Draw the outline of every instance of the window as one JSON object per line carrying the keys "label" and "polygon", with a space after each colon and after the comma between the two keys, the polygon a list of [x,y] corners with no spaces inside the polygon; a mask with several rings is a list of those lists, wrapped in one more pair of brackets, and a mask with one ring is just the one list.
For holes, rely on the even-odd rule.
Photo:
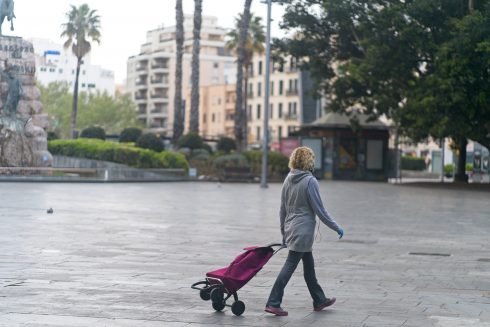
{"label": "window", "polygon": [[296,116],[297,114],[297,104],[295,101],[293,104],[293,115]]}
{"label": "window", "polygon": [[252,105],[248,105],[248,120],[251,120],[252,118]]}
{"label": "window", "polygon": [[207,122],[207,118],[206,114],[203,114],[203,122],[206,123]]}
{"label": "window", "polygon": [[86,84],[84,83],[82,83],[81,86],[83,88],[85,88]]}
{"label": "window", "polygon": [[50,67],[49,72],[54,72],[57,70],[55,68],[51,68]]}
{"label": "window", "polygon": [[215,122],[216,118],[215,113],[213,113],[212,116],[211,120],[213,121],[211,122]]}
{"label": "window", "polygon": [[263,64],[262,61],[259,61],[258,64],[258,74],[261,75],[262,75],[262,68]]}
{"label": "window", "polygon": [[249,83],[248,88],[248,94],[249,96],[253,96],[253,84],[251,83]]}
{"label": "window", "polygon": [[261,130],[260,127],[256,127],[256,133],[257,133],[256,137],[256,141],[260,141]]}
{"label": "window", "polygon": [[85,75],[86,73],[86,71],[84,69],[82,72],[82,75]]}
{"label": "window", "polygon": [[257,119],[260,120],[261,118],[261,106],[259,103],[257,106]]}
{"label": "window", "polygon": [[75,73],[75,70],[72,70],[72,75],[76,74]]}
{"label": "window", "polygon": [[291,116],[292,114],[292,104],[290,101],[288,104],[288,116]]}
{"label": "window", "polygon": [[270,119],[273,119],[273,113],[274,109],[273,111],[274,107],[272,103],[270,105]]}
{"label": "window", "polygon": [[258,82],[257,89],[257,96],[259,97],[261,96],[262,84],[261,82]]}
{"label": "window", "polygon": [[293,89],[293,80],[290,79],[289,82],[289,87],[288,91],[290,91],[290,93]]}
{"label": "window", "polygon": [[213,68],[218,69],[219,67],[219,63],[215,62],[213,65]]}
{"label": "window", "polygon": [[95,88],[96,86],[96,84],[91,83],[86,86],[89,88]]}
{"label": "window", "polygon": [[280,140],[282,137],[282,126],[278,126],[278,139]]}
{"label": "window", "polygon": [[298,90],[298,79],[295,79],[294,82],[294,91],[297,92]]}
{"label": "window", "polygon": [[274,82],[273,80],[270,84],[270,95],[274,95]]}
{"label": "window", "polygon": [[280,81],[279,82],[279,95],[283,95],[283,85],[284,87],[283,83],[284,84],[282,80]]}
{"label": "window", "polygon": [[63,73],[63,69],[59,68],[61,69],[58,70],[61,75]]}
{"label": "window", "polygon": [[283,110],[283,104],[281,103],[279,103],[278,108],[278,118],[282,118]]}

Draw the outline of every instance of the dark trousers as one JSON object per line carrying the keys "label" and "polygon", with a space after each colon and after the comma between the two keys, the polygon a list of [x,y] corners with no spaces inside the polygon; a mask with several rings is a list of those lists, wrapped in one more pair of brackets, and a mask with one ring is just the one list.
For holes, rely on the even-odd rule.
{"label": "dark trousers", "polygon": [[290,250],[286,261],[274,284],[266,306],[276,307],[280,307],[282,300],[285,288],[296,268],[300,260],[303,260],[304,276],[308,289],[313,300],[313,304],[315,307],[326,302],[327,299],[321,287],[318,283],[316,277],[313,257],[311,252],[296,252]]}

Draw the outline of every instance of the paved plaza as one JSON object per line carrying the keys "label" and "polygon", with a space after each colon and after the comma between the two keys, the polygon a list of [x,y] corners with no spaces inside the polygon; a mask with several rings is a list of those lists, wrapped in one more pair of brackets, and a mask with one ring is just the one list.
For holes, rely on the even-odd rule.
{"label": "paved plaza", "polygon": [[[180,183],[144,184],[52,184],[0,183],[0,326],[154,326],[177,327],[250,326],[300,326],[445,327],[490,327],[490,193],[437,189],[376,183],[336,182],[320,182],[321,193],[328,209],[346,232],[344,239],[339,241],[335,233],[322,226],[314,247],[318,278],[328,296],[336,296],[337,304],[322,312],[314,312],[300,266],[286,289],[283,305],[289,312],[289,317],[275,317],[263,312],[268,294],[287,254],[285,250],[278,253],[238,294],[247,307],[244,315],[236,318],[227,307],[222,313],[213,312],[210,302],[204,302],[190,285],[203,278],[206,272],[225,266],[246,246],[263,244],[280,240],[278,213],[281,184],[273,184],[265,191],[256,184]],[[45,211],[53,207],[53,215]]]}

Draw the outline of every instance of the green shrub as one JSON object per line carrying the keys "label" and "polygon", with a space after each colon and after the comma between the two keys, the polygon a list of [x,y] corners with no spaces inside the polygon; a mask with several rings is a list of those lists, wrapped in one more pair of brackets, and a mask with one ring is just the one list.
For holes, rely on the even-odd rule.
{"label": "green shrub", "polygon": [[191,159],[192,158],[199,156],[206,156],[210,157],[210,153],[207,150],[203,149],[196,149],[192,150],[190,157],[191,155]]}
{"label": "green shrub", "polygon": [[235,168],[248,168],[250,167],[249,163],[247,159],[244,155],[238,154],[232,154],[230,155],[226,155],[215,158],[213,162],[213,167],[214,169]]}
{"label": "green shrub", "polygon": [[154,150],[152,151],[160,152],[164,150],[164,145],[161,139],[154,134],[148,133],[140,136],[136,142],[136,146],[140,148]]}
{"label": "green shrub", "polygon": [[188,133],[180,138],[178,141],[178,147],[181,148],[188,148],[192,150],[197,149],[202,149],[204,145],[203,139],[197,134],[195,133]]}
{"label": "green shrub", "polygon": [[172,152],[157,152],[147,149],[143,149],[126,144],[121,144],[94,139],[81,139],[74,140],[53,140],[48,143],[49,151],[54,155],[59,155],[89,159],[107,161],[119,163],[138,168],[181,168],[188,169],[188,163],[184,155]]}
{"label": "green shrub", "polygon": [[229,153],[237,148],[235,140],[231,138],[225,137],[221,137],[218,142],[217,145],[217,150],[228,154]]}
{"label": "green shrub", "polygon": [[467,172],[473,172],[473,164],[469,163],[468,163],[466,164],[466,168],[465,168]]}
{"label": "green shrub", "polygon": [[[289,158],[281,153],[272,151],[269,151],[268,156],[268,169],[269,173],[278,175],[283,176],[289,172],[288,162],[289,164]],[[262,167],[262,151],[255,150],[253,151],[247,151],[242,153],[247,159],[250,164],[252,171],[256,174],[260,174]]]}
{"label": "green shrub", "polygon": [[124,143],[136,143],[139,138],[142,134],[142,130],[138,128],[125,128],[120,134],[119,138],[119,142]]}
{"label": "green shrub", "polygon": [[448,164],[444,165],[444,174],[448,175],[452,175],[454,170],[454,165],[452,164]]}
{"label": "green shrub", "polygon": [[105,140],[106,138],[106,134],[104,129],[100,127],[94,126],[86,128],[83,130],[82,131],[80,137],[83,138],[87,138]]}
{"label": "green shrub", "polygon": [[408,156],[402,156],[401,161],[401,169],[403,170],[422,171],[426,169],[425,159],[423,158],[414,157]]}
{"label": "green shrub", "polygon": [[50,131],[47,134],[47,139],[48,141],[55,140],[59,139],[59,138],[56,132]]}

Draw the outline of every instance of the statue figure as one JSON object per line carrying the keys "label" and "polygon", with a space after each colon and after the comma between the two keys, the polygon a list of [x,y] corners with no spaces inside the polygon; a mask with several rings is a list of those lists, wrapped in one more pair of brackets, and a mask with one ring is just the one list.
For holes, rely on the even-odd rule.
{"label": "statue figure", "polygon": [[5,19],[6,17],[11,24],[11,31],[13,31],[14,30],[13,19],[17,17],[15,16],[14,11],[14,1],[12,0],[0,0],[0,35],[2,35],[2,26]]}
{"label": "statue figure", "polygon": [[1,78],[6,80],[8,85],[8,91],[6,100],[3,106],[3,114],[12,117],[16,118],[17,108],[18,104],[23,91],[21,82],[14,73],[11,67],[7,65],[7,61],[5,61],[5,69],[0,69],[0,74]]}

